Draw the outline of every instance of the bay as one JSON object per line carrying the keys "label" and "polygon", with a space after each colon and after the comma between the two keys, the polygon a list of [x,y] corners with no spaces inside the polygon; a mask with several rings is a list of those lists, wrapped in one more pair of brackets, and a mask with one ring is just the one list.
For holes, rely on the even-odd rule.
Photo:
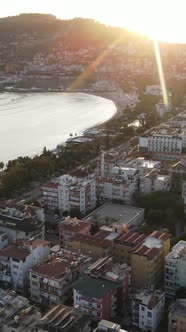
{"label": "bay", "polygon": [[84,130],[88,128],[102,123],[110,119],[116,113],[116,105],[110,100],[97,96],[81,93],[50,93],[0,93],[0,161],[6,162],[21,156],[40,154],[45,145],[48,149],[54,149],[57,145],[65,142],[69,137],[70,133],[79,135]]}

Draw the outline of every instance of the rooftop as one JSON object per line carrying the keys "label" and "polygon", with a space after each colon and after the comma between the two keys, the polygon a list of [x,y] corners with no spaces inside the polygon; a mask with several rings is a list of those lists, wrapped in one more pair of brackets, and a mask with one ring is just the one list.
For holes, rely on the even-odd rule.
{"label": "rooftop", "polygon": [[175,317],[182,317],[186,318],[186,299],[178,299],[174,304],[170,306],[169,310],[170,314],[171,314]]}
{"label": "rooftop", "polygon": [[78,332],[82,330],[80,329],[85,330],[83,329],[90,321],[90,317],[84,313],[84,314],[81,313],[77,310],[73,308],[63,305],[58,305],[49,310],[46,314],[44,314],[40,320],[39,325],[42,327],[46,327],[47,331],[49,326],[50,327],[54,329],[57,328],[57,330],[62,331],[69,331]]}
{"label": "rooftop", "polygon": [[166,256],[166,260],[169,259],[181,259],[185,261],[186,261],[186,241],[179,241],[172,249],[170,253]]}
{"label": "rooftop", "polygon": [[158,290],[154,291],[149,290],[144,288],[145,289],[140,290],[137,294],[134,295],[134,300],[136,300],[140,302],[140,304],[149,307],[147,308],[151,310],[154,309],[159,302],[165,295],[166,294]]}
{"label": "rooftop", "polygon": [[[87,243],[90,245],[102,247],[107,247],[111,246],[111,241],[113,241],[115,237],[110,236],[114,233],[112,233],[108,231],[102,231],[104,230],[100,231],[94,235],[87,235],[81,234],[79,233],[75,235],[72,239],[72,241],[77,241],[85,243]],[[117,235],[116,232],[115,234]]]}
{"label": "rooftop", "polygon": [[116,238],[116,243],[117,243],[133,247],[144,242],[144,241],[146,237],[144,234],[140,234],[136,232],[127,232],[125,233],[121,233],[117,239]]}
{"label": "rooftop", "polygon": [[10,245],[9,245],[3,249],[0,250],[0,256],[3,257],[1,256],[5,257],[9,257],[20,260],[24,260],[30,253],[28,250],[20,248],[13,244],[12,244]]}
{"label": "rooftop", "polygon": [[85,228],[91,225],[91,223],[87,221],[81,220],[76,219],[78,218],[72,218],[67,217],[64,221],[60,222],[59,226],[59,230],[61,228],[67,231],[78,233],[79,232]]}
{"label": "rooftop", "polygon": [[118,284],[110,281],[98,278],[91,277],[87,275],[85,275],[73,283],[72,288],[79,292],[82,296],[89,297],[93,298],[100,299],[106,295],[109,292],[118,288]]}
{"label": "rooftop", "polygon": [[92,221],[94,222],[97,220],[104,222],[109,220],[111,221],[110,223],[116,222],[116,221],[123,224],[129,224],[138,216],[144,213],[144,209],[126,205],[110,203],[106,203],[100,207],[84,218],[84,220]]}

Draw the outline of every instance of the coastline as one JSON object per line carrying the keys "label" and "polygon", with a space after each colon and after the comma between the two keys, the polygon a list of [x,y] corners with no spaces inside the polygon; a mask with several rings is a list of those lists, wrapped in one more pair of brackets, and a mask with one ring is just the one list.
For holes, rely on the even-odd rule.
{"label": "coastline", "polygon": [[[107,122],[114,118],[119,118],[121,115],[123,110],[124,110],[128,103],[128,98],[126,98],[126,94],[128,96],[129,94],[124,93],[123,90],[119,89],[110,91],[101,91],[95,90],[89,91],[82,89],[78,91],[75,90],[73,91],[67,91],[67,93],[79,93],[96,96],[99,97],[112,101],[115,107],[114,112],[110,118],[103,122],[99,122],[93,125],[88,126],[86,129],[100,129],[104,127]],[[57,150],[58,146],[62,145],[61,146],[66,144],[66,140],[58,142],[57,142],[55,146],[52,146],[54,147],[49,149],[53,151]],[[40,152],[32,154],[32,156],[35,155],[39,155],[43,152],[40,151]],[[79,135],[79,136],[83,136],[83,130]],[[66,93],[66,91],[58,91],[62,94],[63,92]],[[50,94],[51,91],[44,91]],[[9,93],[14,92],[15,94],[15,91],[10,91],[11,92]],[[16,91],[17,94],[18,93],[19,95],[19,91]],[[31,90],[30,92],[36,92]],[[21,94],[24,91],[20,91]],[[35,91],[38,92],[43,93],[40,91]],[[9,159],[12,160],[16,158],[14,158]],[[7,93],[8,91],[3,91]]]}

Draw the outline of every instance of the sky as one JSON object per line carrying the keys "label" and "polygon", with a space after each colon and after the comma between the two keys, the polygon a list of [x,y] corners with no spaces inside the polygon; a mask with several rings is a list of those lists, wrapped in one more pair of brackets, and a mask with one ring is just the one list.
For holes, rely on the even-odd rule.
{"label": "sky", "polygon": [[54,15],[58,18],[64,19],[76,17],[93,18],[108,25],[119,26],[145,34],[156,39],[172,42],[186,42],[186,22],[185,18],[186,6],[186,0],[7,0],[1,5],[0,16],[1,17],[17,15],[21,13],[49,13]]}

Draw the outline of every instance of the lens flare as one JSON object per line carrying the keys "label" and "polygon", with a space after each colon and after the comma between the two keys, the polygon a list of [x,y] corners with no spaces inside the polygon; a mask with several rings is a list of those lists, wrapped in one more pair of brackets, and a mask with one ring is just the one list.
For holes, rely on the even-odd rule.
{"label": "lens flare", "polygon": [[166,86],[163,70],[161,58],[160,54],[159,45],[157,40],[154,40],[154,47],[156,59],[157,66],[160,82],[162,92],[163,100],[165,107],[168,107],[168,96]]}

